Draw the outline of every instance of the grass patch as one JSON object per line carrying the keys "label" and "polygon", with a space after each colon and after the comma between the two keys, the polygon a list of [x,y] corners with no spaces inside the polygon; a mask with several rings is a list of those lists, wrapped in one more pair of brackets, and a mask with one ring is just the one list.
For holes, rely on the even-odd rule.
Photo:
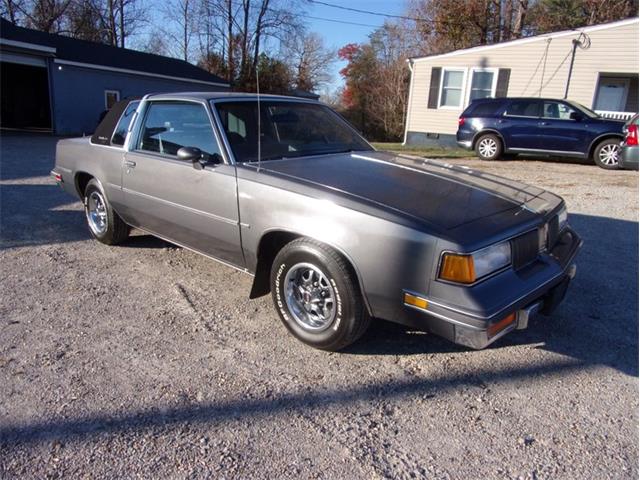
{"label": "grass patch", "polygon": [[431,158],[466,158],[473,157],[473,152],[458,148],[448,147],[430,147],[414,145],[412,146],[405,146],[400,143],[371,143],[376,149],[398,153],[402,153]]}

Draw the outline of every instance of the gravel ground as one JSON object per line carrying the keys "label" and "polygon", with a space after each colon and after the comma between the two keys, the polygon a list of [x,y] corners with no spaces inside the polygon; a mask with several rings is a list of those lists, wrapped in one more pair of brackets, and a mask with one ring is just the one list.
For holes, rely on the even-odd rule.
{"label": "gravel ground", "polygon": [[248,301],[251,277],[154,238],[138,233],[123,246],[111,248],[90,240],[79,203],[59,190],[47,176],[53,164],[55,138],[5,135],[1,138],[0,349],[0,478],[114,477],[179,478],[528,478],[605,479],[638,478],[638,176],[636,172],[604,171],[594,166],[538,160],[483,163],[473,159],[452,161],[545,187],[564,196],[572,213],[570,220],[586,242],[578,260],[578,273],[566,300],[551,318],[539,318],[528,330],[512,333],[484,351],[469,351],[427,334],[377,321],[363,339],[344,353],[326,353],[308,348],[288,335],[276,316],[269,297]]}

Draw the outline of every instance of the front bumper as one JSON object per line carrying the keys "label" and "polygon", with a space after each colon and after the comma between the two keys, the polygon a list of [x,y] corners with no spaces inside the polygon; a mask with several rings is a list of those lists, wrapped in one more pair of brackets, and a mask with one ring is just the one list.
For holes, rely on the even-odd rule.
{"label": "front bumper", "polygon": [[[570,229],[566,229],[550,253],[554,263],[558,265],[557,274],[542,283],[531,284],[525,293],[514,299],[505,299],[504,306],[487,316],[482,316],[471,312],[467,312],[424,298],[428,305],[425,309],[405,304],[406,311],[412,318],[411,323],[454,342],[475,349],[482,349],[515,329],[526,329],[531,318],[539,314],[550,315],[563,300],[576,271],[574,260],[582,244],[581,238]],[[405,292],[418,297],[421,295],[412,292]]]}

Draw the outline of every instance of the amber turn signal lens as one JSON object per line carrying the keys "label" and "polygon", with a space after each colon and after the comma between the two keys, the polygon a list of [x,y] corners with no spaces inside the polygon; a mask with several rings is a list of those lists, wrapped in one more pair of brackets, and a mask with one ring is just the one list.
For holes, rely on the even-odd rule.
{"label": "amber turn signal lens", "polygon": [[476,279],[473,257],[470,255],[461,255],[449,253],[444,253],[440,273],[440,278],[451,281],[468,284],[473,283]]}
{"label": "amber turn signal lens", "polygon": [[428,304],[427,300],[410,294],[408,293],[404,293],[404,300],[405,304],[417,307],[423,309],[427,309],[428,305]]}
{"label": "amber turn signal lens", "polygon": [[513,323],[516,319],[516,313],[514,312],[503,319],[489,326],[488,331],[488,336],[489,338],[493,337]]}

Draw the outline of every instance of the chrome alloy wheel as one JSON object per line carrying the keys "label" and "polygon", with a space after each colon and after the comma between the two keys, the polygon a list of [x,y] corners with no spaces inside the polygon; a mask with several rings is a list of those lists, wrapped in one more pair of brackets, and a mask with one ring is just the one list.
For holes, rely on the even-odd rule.
{"label": "chrome alloy wheel", "polygon": [[316,332],[327,329],[333,322],[336,316],[336,295],[333,287],[325,275],[314,265],[307,263],[298,263],[290,268],[285,277],[284,291],[287,305],[290,312],[297,323],[304,329]]}
{"label": "chrome alloy wheel", "polygon": [[485,138],[480,141],[478,146],[478,150],[483,157],[488,158],[493,157],[496,153],[498,149],[498,146],[496,142],[493,138]]}
{"label": "chrome alloy wheel", "polygon": [[105,201],[101,193],[97,191],[92,191],[87,199],[86,214],[89,226],[93,233],[98,236],[102,236],[107,231],[108,225],[108,219]]}
{"label": "chrome alloy wheel", "polygon": [[618,158],[620,151],[620,146],[616,144],[607,144],[599,150],[598,155],[600,162],[605,165],[609,166],[613,166],[618,164]]}

